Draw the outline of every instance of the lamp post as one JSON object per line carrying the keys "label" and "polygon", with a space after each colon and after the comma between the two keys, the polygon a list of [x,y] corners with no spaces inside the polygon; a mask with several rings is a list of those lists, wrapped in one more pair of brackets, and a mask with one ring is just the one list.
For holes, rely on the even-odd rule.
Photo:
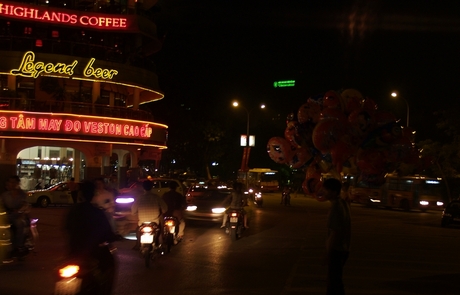
{"label": "lamp post", "polygon": [[[244,151],[242,161],[241,170],[245,171],[246,173],[246,186],[248,186],[248,164],[250,149],[251,148],[250,139],[249,127],[250,121],[250,112],[246,107],[242,106],[237,102],[239,101],[234,101],[233,104],[234,107],[241,107],[246,111],[247,115],[246,137],[246,143],[241,145],[244,146]],[[264,109],[265,108],[265,104],[261,104],[259,108]]]}
{"label": "lamp post", "polygon": [[[400,98],[401,98],[405,101],[406,105],[407,112],[406,117],[406,127],[409,127],[409,106],[408,102],[404,97],[400,97]],[[398,94],[398,93],[394,91],[394,92],[391,93],[391,96],[394,98],[396,98],[400,96]]]}

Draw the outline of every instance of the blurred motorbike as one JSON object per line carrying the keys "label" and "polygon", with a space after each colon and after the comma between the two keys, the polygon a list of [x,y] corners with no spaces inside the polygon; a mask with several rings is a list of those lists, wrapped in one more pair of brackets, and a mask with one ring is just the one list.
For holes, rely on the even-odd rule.
{"label": "blurred motorbike", "polygon": [[254,203],[257,207],[262,207],[263,203],[263,199],[262,194],[261,192],[256,190],[257,189],[250,188],[248,191],[248,196],[250,201]]}
{"label": "blurred motorbike", "polygon": [[177,218],[172,216],[165,216],[164,218],[164,222],[163,239],[164,243],[167,253],[169,253],[177,237],[179,223]]}
{"label": "blurred motorbike", "polygon": [[140,245],[140,251],[143,258],[144,258],[145,266],[149,267],[151,262],[158,256],[164,254],[163,245],[161,245],[159,239],[160,231],[160,227],[157,223],[153,222],[144,222],[139,228],[139,233],[138,233]]}
{"label": "blurred motorbike", "polygon": [[111,294],[113,283],[115,276],[115,267],[113,255],[116,250],[110,244],[106,243],[99,246],[97,258],[75,259],[67,259],[55,272],[56,280],[54,292],[54,295],[79,295],[102,294]]}
{"label": "blurred motorbike", "polygon": [[228,208],[227,212],[226,233],[230,235],[232,241],[236,241],[237,239],[241,238],[243,232],[245,228],[244,225],[244,214],[243,209],[238,209]]}

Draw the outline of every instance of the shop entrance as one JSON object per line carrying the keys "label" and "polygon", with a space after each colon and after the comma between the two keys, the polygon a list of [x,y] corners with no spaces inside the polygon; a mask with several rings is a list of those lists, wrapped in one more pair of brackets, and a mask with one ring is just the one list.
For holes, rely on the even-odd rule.
{"label": "shop entrance", "polygon": [[[73,170],[80,172],[79,179],[84,179],[84,173],[85,161],[83,153],[82,153],[72,148],[64,147],[36,146],[21,150],[17,156],[16,174],[21,178],[21,188],[26,191],[34,189],[40,189],[45,188],[62,181],[68,181],[71,177],[75,177]],[[78,158],[82,161],[78,161],[81,169],[74,170],[75,159]],[[75,153],[78,153],[77,157]]]}

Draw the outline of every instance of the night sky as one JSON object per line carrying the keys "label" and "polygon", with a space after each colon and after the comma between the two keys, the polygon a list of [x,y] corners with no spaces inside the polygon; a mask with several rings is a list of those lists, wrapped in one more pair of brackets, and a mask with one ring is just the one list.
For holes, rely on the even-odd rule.
{"label": "night sky", "polygon": [[[417,130],[417,140],[433,137],[437,131],[433,114],[436,109],[456,108],[459,104],[460,58],[460,9],[457,1],[256,1],[202,0],[198,1],[172,0],[159,0],[157,7],[157,24],[160,37],[164,36],[163,48],[155,56],[161,89],[165,94],[163,101],[152,104],[153,114],[171,126],[171,109],[184,108],[198,108],[213,117],[234,120],[236,132],[245,133],[247,113],[233,109],[229,103],[236,98],[251,111],[251,132],[264,134],[256,143],[264,149],[268,138],[272,136],[283,136],[284,129],[267,122],[277,116],[284,119],[289,112],[295,111],[310,97],[332,90],[354,88],[375,101],[381,110],[391,110],[404,124],[406,120],[406,105],[403,100],[391,98],[390,93],[395,90],[408,101],[410,113],[410,125]],[[273,88],[273,81],[295,79],[295,88]],[[266,113],[261,113],[256,107],[262,102],[267,105]]]}

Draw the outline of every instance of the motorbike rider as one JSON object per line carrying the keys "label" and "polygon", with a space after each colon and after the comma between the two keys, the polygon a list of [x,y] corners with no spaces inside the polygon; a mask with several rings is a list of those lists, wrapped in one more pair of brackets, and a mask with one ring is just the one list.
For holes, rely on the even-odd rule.
{"label": "motorbike rider", "polygon": [[24,246],[25,238],[25,232],[26,226],[30,225],[30,221],[28,217],[30,206],[26,200],[26,194],[20,187],[20,179],[17,175],[13,175],[7,178],[6,187],[7,190],[0,196],[7,213],[8,221],[11,225],[11,231],[12,253],[12,257],[25,255],[26,250]]}
{"label": "motorbike rider", "polygon": [[8,219],[6,209],[3,203],[2,199],[0,199],[0,262],[4,264],[10,263],[14,261],[10,258],[10,253],[9,253],[11,243],[10,236],[10,223]]}
{"label": "motorbike rider", "polygon": [[117,233],[115,222],[113,216],[115,209],[115,200],[114,202],[115,197],[113,192],[108,190],[104,181],[104,178],[100,177],[95,179],[94,184],[95,182],[95,193],[91,203],[103,210],[108,220],[112,227],[113,233]]}
{"label": "motorbike rider", "polygon": [[94,274],[93,278],[97,290],[90,294],[101,294],[108,295],[112,293],[115,277],[117,264],[112,254],[113,250],[109,244],[115,240],[114,233],[105,213],[91,202],[94,196],[96,187],[93,181],[84,181],[81,186],[81,194],[84,202],[75,204],[70,210],[65,220],[65,228],[68,234],[68,257],[88,267],[96,267],[96,269],[90,272]]}
{"label": "motorbike rider", "polygon": [[[144,193],[137,197],[131,208],[131,211],[134,216],[138,215],[138,226],[140,227],[143,222],[154,222],[159,225],[161,230],[162,226],[163,213],[167,212],[168,208],[167,204],[163,201],[164,200],[152,191],[153,186],[153,182],[149,180],[145,180],[142,184],[143,190],[144,188]],[[137,249],[139,246],[139,232],[140,231],[136,230],[137,241],[134,249]],[[161,234],[159,236],[160,240],[158,242],[162,245]]]}
{"label": "motorbike rider", "polygon": [[168,209],[164,216],[171,216],[176,217],[179,222],[179,231],[174,242],[176,244],[182,240],[184,233],[185,225],[185,221],[183,217],[183,213],[186,207],[186,201],[185,196],[176,191],[179,185],[176,181],[169,181],[169,188],[171,189],[162,196],[163,199],[167,205]]}
{"label": "motorbike rider", "polygon": [[[230,207],[226,209],[228,210],[229,208],[234,209],[239,209],[242,211],[244,220],[244,226],[245,228],[249,228],[248,223],[249,207],[248,209],[248,198],[244,193],[243,188],[243,184],[239,182],[235,182],[233,187],[234,191],[224,200],[224,204],[226,204],[230,203]],[[223,222],[221,228],[225,228],[227,220],[227,215],[224,215],[223,220]]]}
{"label": "motorbike rider", "polygon": [[291,190],[289,186],[285,186],[283,189],[282,193],[281,202],[280,204],[284,204],[286,206],[290,206],[290,194]]}

